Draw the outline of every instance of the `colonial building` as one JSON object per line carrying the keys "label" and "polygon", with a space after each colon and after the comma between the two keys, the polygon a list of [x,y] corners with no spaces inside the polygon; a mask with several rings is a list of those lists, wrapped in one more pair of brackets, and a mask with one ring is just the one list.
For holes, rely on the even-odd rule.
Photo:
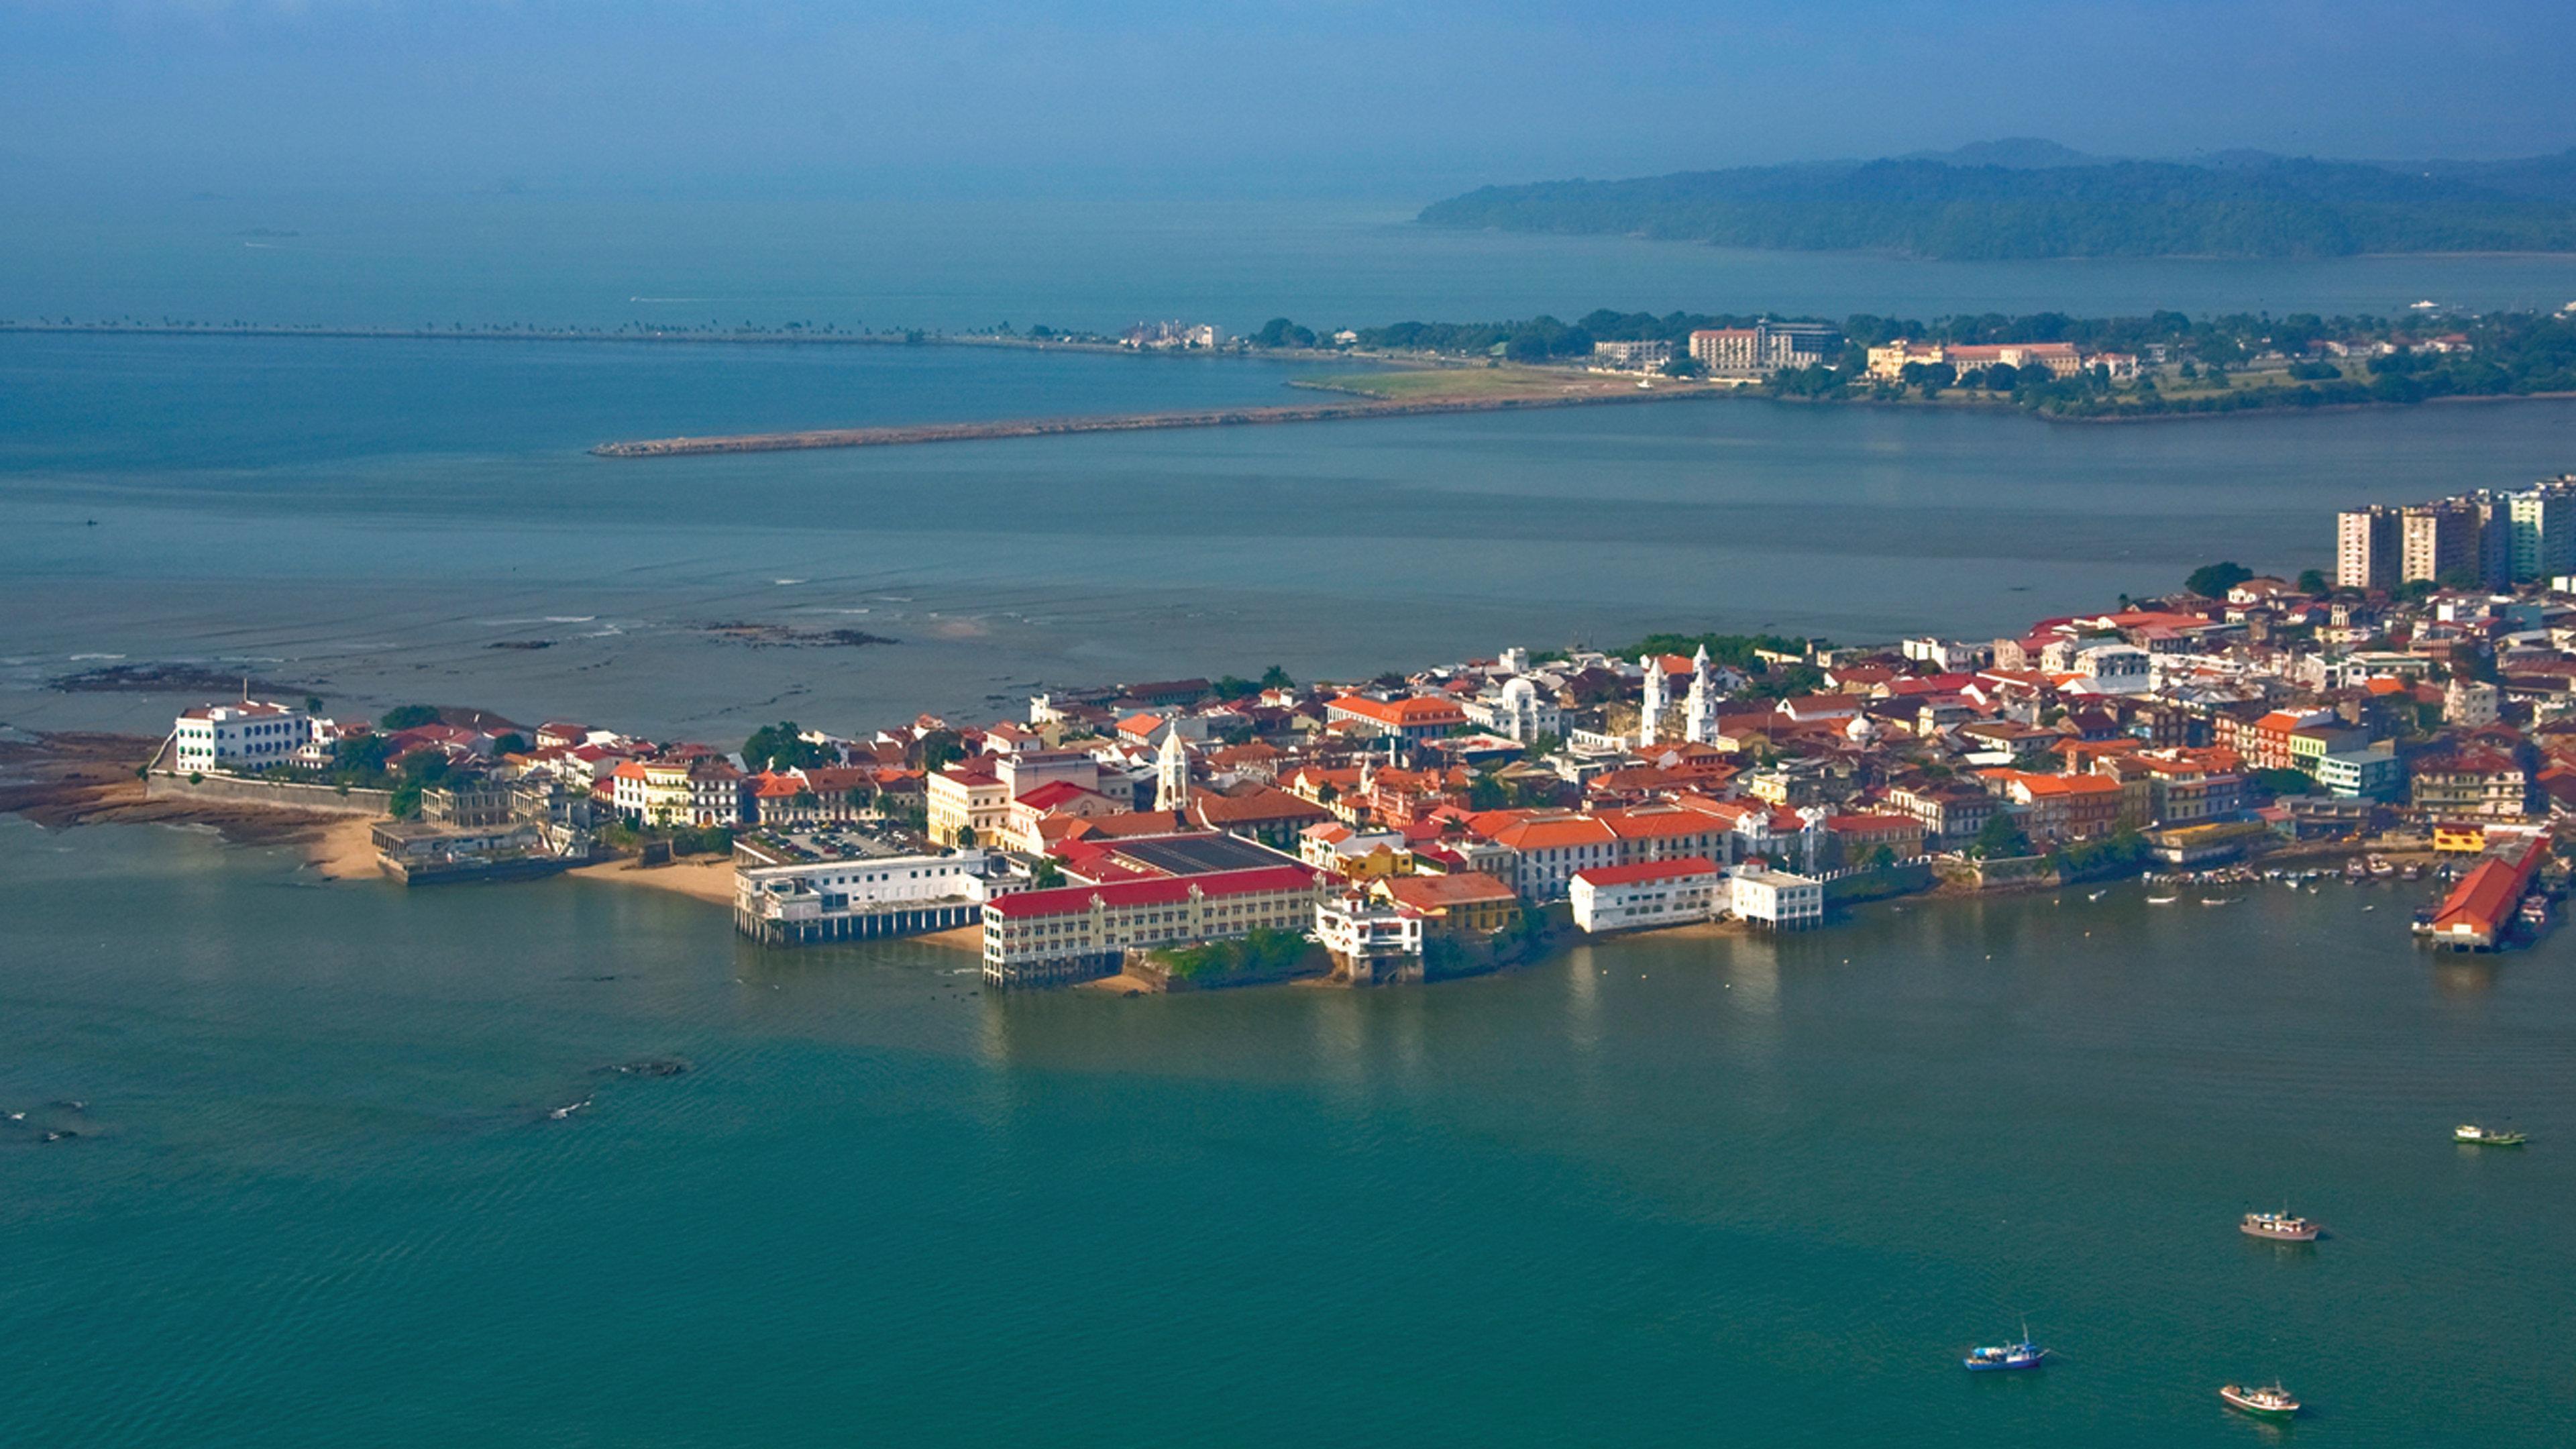
{"label": "colonial building", "polygon": [[246,700],[237,703],[210,705],[186,711],[175,719],[172,752],[177,771],[254,770],[289,762],[290,756],[314,734],[305,710],[285,704]]}
{"label": "colonial building", "polygon": [[984,980],[1006,986],[1078,981],[1114,974],[1130,948],[1179,945],[1239,937],[1259,928],[1303,931],[1311,927],[1315,895],[1314,875],[1301,866],[1287,865],[1168,878],[1135,880],[1014,893],[984,905]]}
{"label": "colonial building", "polygon": [[1704,857],[1684,856],[1629,865],[1590,867],[1571,878],[1568,893],[1574,924],[1587,933],[1681,925],[1710,919],[1719,907],[1721,873],[1716,863]]}

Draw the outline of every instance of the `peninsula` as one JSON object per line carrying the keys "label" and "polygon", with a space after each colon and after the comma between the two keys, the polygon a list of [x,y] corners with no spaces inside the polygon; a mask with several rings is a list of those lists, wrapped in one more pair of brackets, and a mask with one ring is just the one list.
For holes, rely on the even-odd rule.
{"label": "peninsula", "polygon": [[44,820],[203,820],[258,839],[322,838],[410,884],[517,880],[566,872],[664,886],[730,905],[742,933],[770,946],[924,935],[978,950],[988,985],[1176,989],[1319,976],[1347,983],[1436,979],[1523,961],[1574,931],[1818,928],[1852,903],[1901,893],[2025,888],[2152,871],[2214,893],[2270,869],[2307,876],[2319,857],[2353,858],[2346,875],[2459,881],[2415,926],[2432,945],[2484,951],[2528,941],[2550,924],[2565,845],[2576,845],[2576,475],[2337,515],[2333,567],[2285,580],[2225,562],[2198,569],[2173,594],[2050,619],[1994,641],[1920,636],[1861,648],[1784,637],[1656,634],[1610,649],[1521,649],[1331,684],[1230,676],[1039,689],[1016,718],[915,719],[839,733],[780,720],[730,748],[560,718],[524,725],[487,711],[406,704],[370,721],[326,713],[323,699],[226,699],[185,710],[164,742],[69,736],[0,744],[18,784],[0,804]]}
{"label": "peninsula", "polygon": [[1376,363],[1374,370],[1299,379],[1290,385],[1348,393],[1354,402],[1005,421],[863,427],[619,441],[592,448],[600,457],[641,458],[1447,414],[1738,395],[1813,402],[2013,409],[2047,420],[2106,422],[2467,399],[2576,396],[2576,312],[2451,315],[2427,303],[2408,318],[2243,315],[2196,319],[2171,311],[2130,318],[1968,316],[1923,321],[1860,314],[1838,323],[1814,318],[1597,311],[1572,324],[1547,316],[1496,322],[1407,322],[1322,336],[1285,318],[1273,318],[1249,343],[1249,350],[1298,357],[1326,355]]}

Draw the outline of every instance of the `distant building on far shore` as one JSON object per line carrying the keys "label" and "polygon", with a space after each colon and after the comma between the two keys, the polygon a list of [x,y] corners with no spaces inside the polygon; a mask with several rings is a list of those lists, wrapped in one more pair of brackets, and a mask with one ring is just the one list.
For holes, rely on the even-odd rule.
{"label": "distant building on far shore", "polygon": [[[1906,339],[1899,339],[1868,349],[1868,375],[1881,380],[1900,380],[1907,365],[1933,366],[1947,363],[1960,375],[2001,364],[2018,370],[2039,365],[2055,377],[2069,377],[2084,368],[2084,359],[2074,344],[2062,342],[1983,344],[1915,344]],[[2124,366],[2134,372],[2135,358],[2128,358]]]}
{"label": "distant building on far shore", "polygon": [[1122,346],[1139,349],[1214,349],[1228,340],[1223,330],[1211,324],[1193,324],[1175,320],[1138,323],[1127,330],[1120,338]]}
{"label": "distant building on far shore", "polygon": [[1662,367],[1672,359],[1672,345],[1667,339],[1613,340],[1595,342],[1592,357],[1594,365],[1618,370],[1649,371]]}
{"label": "distant building on far shore", "polygon": [[1822,365],[1840,340],[1840,334],[1827,324],[1762,322],[1746,328],[1702,329],[1690,334],[1690,355],[1708,369],[1709,376],[1721,378],[1762,378],[1780,370]]}

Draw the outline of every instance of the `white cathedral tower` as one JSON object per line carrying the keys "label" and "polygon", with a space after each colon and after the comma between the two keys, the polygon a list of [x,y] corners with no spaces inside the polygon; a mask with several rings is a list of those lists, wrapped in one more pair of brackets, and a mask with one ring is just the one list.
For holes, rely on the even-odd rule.
{"label": "white cathedral tower", "polygon": [[1640,746],[1651,746],[1657,743],[1660,718],[1666,709],[1665,678],[1659,655],[1649,653],[1639,659],[1644,678],[1639,739]]}
{"label": "white cathedral tower", "polygon": [[1168,731],[1156,758],[1157,786],[1155,810],[1177,812],[1187,808],[1189,793],[1189,761],[1177,728]]}
{"label": "white cathedral tower", "polygon": [[1695,743],[1709,743],[1717,732],[1716,723],[1718,696],[1706,648],[1703,644],[1694,656],[1692,680],[1685,703],[1685,740]]}

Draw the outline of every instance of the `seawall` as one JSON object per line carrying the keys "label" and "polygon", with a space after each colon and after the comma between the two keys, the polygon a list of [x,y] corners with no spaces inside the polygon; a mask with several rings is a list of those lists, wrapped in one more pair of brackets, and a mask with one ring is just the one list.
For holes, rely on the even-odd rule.
{"label": "seawall", "polygon": [[589,451],[605,458],[638,458],[900,445],[1093,433],[1274,424],[1660,402],[1720,396],[1708,391],[1675,389],[1592,395],[1482,398],[1414,401],[1365,401],[1063,418],[669,438],[602,443]]}
{"label": "seawall", "polygon": [[209,802],[298,811],[313,814],[349,815],[370,818],[390,815],[391,795],[390,791],[294,782],[249,780],[211,775],[193,781],[184,775],[155,772],[146,781],[147,800]]}

